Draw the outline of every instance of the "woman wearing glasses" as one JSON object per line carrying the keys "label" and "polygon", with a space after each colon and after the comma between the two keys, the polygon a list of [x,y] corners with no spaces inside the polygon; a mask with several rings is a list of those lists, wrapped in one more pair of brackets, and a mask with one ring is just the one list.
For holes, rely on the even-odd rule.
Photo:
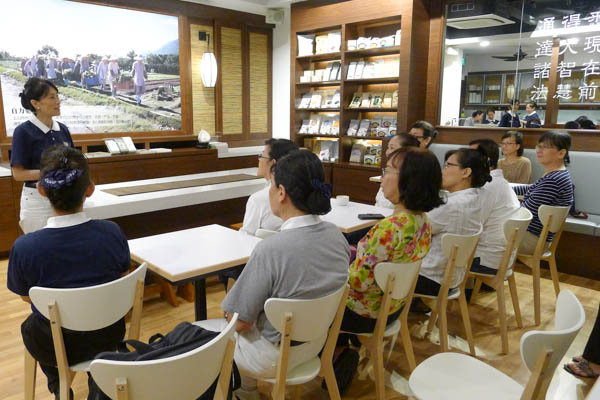
{"label": "woman wearing glasses", "polygon": [[508,131],[502,136],[501,143],[501,147],[504,157],[498,161],[498,169],[501,169],[506,180],[512,183],[516,183],[529,184],[532,169],[530,160],[523,156],[523,137],[521,133],[516,131]]}
{"label": "woman wearing glasses", "polygon": [[[544,175],[534,183],[530,185],[521,185],[513,187],[517,195],[523,195],[522,206],[528,209],[533,214],[533,218],[529,226],[519,249],[519,253],[533,254],[543,227],[538,215],[538,209],[541,205],[560,206],[565,206],[569,207],[573,204],[574,198],[573,186],[570,174],[566,167],[570,163],[568,152],[571,145],[571,137],[567,132],[549,131],[541,135],[536,146],[536,154],[537,160],[545,169]],[[554,234],[549,233],[546,244],[548,248]]]}
{"label": "woman wearing glasses", "polygon": [[242,231],[251,235],[255,235],[256,231],[260,228],[273,231],[278,231],[282,225],[283,221],[272,213],[269,203],[269,192],[271,177],[271,168],[279,159],[293,150],[297,150],[298,146],[292,141],[285,139],[267,139],[262,154],[258,156],[258,169],[257,176],[267,179],[267,184],[264,188],[250,196],[247,203],[243,222]]}

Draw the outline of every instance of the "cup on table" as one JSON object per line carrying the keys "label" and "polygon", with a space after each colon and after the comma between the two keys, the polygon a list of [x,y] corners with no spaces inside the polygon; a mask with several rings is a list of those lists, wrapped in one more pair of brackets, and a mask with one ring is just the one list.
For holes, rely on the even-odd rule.
{"label": "cup on table", "polygon": [[339,195],[336,197],[336,201],[337,205],[342,206],[347,206],[349,202],[350,199],[348,195]]}

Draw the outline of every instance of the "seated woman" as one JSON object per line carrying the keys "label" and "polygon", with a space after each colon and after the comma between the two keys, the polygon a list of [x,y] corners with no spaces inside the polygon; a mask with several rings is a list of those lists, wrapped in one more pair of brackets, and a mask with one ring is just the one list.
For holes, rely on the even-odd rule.
{"label": "seated woman", "polygon": [[[522,242],[518,252],[526,254],[533,254],[543,227],[538,215],[538,209],[540,205],[561,206],[571,207],[574,200],[574,192],[570,174],[566,167],[569,163],[569,157],[568,152],[571,145],[571,137],[567,132],[549,131],[541,135],[536,146],[536,159],[545,169],[544,175],[534,183],[530,185],[521,185],[513,187],[516,194],[523,196],[522,206],[527,208],[534,215]],[[554,235],[549,233],[546,244],[548,248]]]}
{"label": "seated woman", "polygon": [[[239,334],[234,355],[234,359],[242,375],[242,388],[235,392],[239,399],[258,399],[255,378],[275,377],[280,334],[267,320],[264,310],[264,303],[269,298],[307,299],[323,297],[337,291],[348,280],[349,246],[337,227],[330,223],[321,221],[318,216],[330,212],[330,190],[324,179],[324,172],[320,161],[316,155],[306,150],[294,150],[279,160],[272,168],[272,184],[269,190],[269,200],[273,214],[284,220],[280,232],[265,239],[258,243],[238,280],[223,302],[222,307],[227,314],[239,313],[236,329]],[[314,357],[321,351],[323,343],[307,342],[302,344],[291,346],[289,362],[290,369]],[[215,331],[221,331],[226,325],[226,320],[208,320],[197,323],[203,327]]]}
{"label": "seated woman", "polygon": [[250,196],[247,202],[243,225],[240,230],[251,235],[255,235],[256,231],[260,228],[273,231],[278,231],[282,225],[283,221],[272,213],[269,203],[269,191],[271,179],[271,168],[279,159],[289,153],[290,151],[299,149],[295,142],[285,139],[274,139],[272,138],[265,141],[265,146],[263,151],[259,158],[257,177],[263,177],[267,180],[267,184],[264,188]]}
{"label": "seated woman", "polygon": [[424,148],[428,148],[432,144],[436,137],[438,132],[437,131],[432,124],[426,121],[420,120],[414,123],[408,133],[410,135],[416,138],[419,142],[419,147]]}
{"label": "seated woman", "polygon": [[508,131],[501,137],[501,147],[504,157],[498,161],[498,169],[502,170],[506,180],[511,183],[516,183],[529,184],[532,169],[530,160],[523,156],[523,137],[521,133],[517,131]]}
{"label": "seated woman", "polygon": [[[127,240],[118,225],[112,222],[100,220],[90,220],[83,212],[83,202],[94,193],[94,185],[91,181],[87,159],[80,151],[60,144],[49,148],[42,153],[38,192],[49,199],[55,216],[48,219],[46,227],[18,238],[10,251],[7,282],[8,289],[30,304],[29,289],[34,286],[54,288],[76,288],[101,284],[120,278],[130,267],[130,255]],[[59,379],[49,321],[32,306],[32,314],[22,323],[21,330],[25,347],[39,363],[48,380],[48,389],[59,399]],[[104,351],[114,351],[125,335],[125,323],[122,319],[112,325],[99,330],[87,332],[77,332],[63,329],[63,336],[70,365],[94,358],[97,353]]]}
{"label": "seated woman", "polygon": [[[445,233],[460,234],[473,234],[479,231],[481,227],[481,207],[480,188],[487,182],[492,180],[489,170],[487,156],[482,150],[462,148],[458,150],[452,150],[446,153],[446,159],[442,173],[442,187],[449,192],[446,204],[432,210],[428,214],[432,227],[433,238],[430,251],[423,261],[419,278],[415,289],[416,293],[435,296],[438,294],[444,276],[447,259],[442,249],[441,239]],[[455,269],[450,286],[452,288],[456,287],[463,281],[465,270]]]}
{"label": "seated woman", "polygon": [[[384,262],[408,263],[423,259],[429,251],[431,240],[431,226],[426,213],[443,204],[439,194],[441,188],[442,176],[438,160],[429,150],[412,148],[399,148],[389,156],[382,179],[382,186],[386,198],[394,204],[394,213],[376,224],[369,231],[358,243],[356,260],[350,265],[349,285],[350,290],[341,330],[355,333],[372,332],[380,309],[383,292],[374,280],[374,269],[377,263]],[[397,319],[403,305],[400,300],[392,300],[391,308],[387,311],[389,324]]]}

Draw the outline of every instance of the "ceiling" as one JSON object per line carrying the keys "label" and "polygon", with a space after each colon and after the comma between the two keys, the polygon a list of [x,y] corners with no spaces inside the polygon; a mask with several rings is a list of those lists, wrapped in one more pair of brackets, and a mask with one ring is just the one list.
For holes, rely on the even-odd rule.
{"label": "ceiling", "polygon": [[245,12],[263,15],[267,14],[267,8],[288,7],[290,4],[299,2],[305,0],[182,0],[184,1],[224,8]]}

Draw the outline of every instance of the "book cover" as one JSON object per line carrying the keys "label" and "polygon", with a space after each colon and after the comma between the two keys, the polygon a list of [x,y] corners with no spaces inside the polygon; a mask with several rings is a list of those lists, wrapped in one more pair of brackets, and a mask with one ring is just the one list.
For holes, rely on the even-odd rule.
{"label": "book cover", "polygon": [[340,51],[341,43],[341,32],[331,32],[329,33],[328,34],[328,52],[338,52]]}
{"label": "book cover", "polygon": [[299,132],[301,134],[308,134],[309,132],[310,120],[302,120],[301,126]]}
{"label": "book cover", "polygon": [[382,120],[380,118],[376,118],[371,120],[369,130],[369,135],[372,136],[377,136],[377,130],[380,128]]}
{"label": "book cover", "polygon": [[311,118],[308,133],[311,134],[318,134],[319,132],[320,124],[321,120],[319,115],[311,115]]}
{"label": "book cover", "polygon": [[374,94],[370,92],[366,92],[362,94],[361,105],[360,103],[360,108],[369,108],[372,100],[372,94]]}
{"label": "book cover", "polygon": [[366,49],[369,47],[370,43],[370,37],[359,37],[357,40],[356,44],[356,48],[359,49]]}
{"label": "book cover", "polygon": [[381,108],[383,104],[383,97],[384,93],[374,93],[372,97],[372,98],[370,106],[372,108]]}
{"label": "book cover", "polygon": [[357,64],[355,71],[355,72],[352,79],[361,79],[363,75],[363,71],[365,67],[365,62],[363,61],[359,61]]}
{"label": "book cover", "polygon": [[323,80],[324,69],[319,69],[317,70],[315,70],[313,76],[312,81],[315,82],[319,82]]}
{"label": "book cover", "polygon": [[316,47],[316,54],[321,54],[328,53],[328,35],[319,35],[315,37]]}
{"label": "book cover", "polygon": [[309,108],[320,108],[322,99],[322,94],[321,96],[320,92],[313,92],[311,98]]}
{"label": "book cover", "polygon": [[361,163],[365,151],[364,146],[358,143],[354,143],[352,147],[350,156],[349,160],[350,162]]}
{"label": "book cover", "polygon": [[335,116],[332,120],[331,134],[334,135],[339,135],[339,116]]}
{"label": "book cover", "polygon": [[391,108],[392,106],[392,93],[390,92],[386,92],[388,93],[384,93],[383,101],[382,106],[384,108]]}
{"label": "book cover", "polygon": [[348,67],[348,70],[346,79],[354,79],[355,69],[356,71],[357,62],[351,62]]}
{"label": "book cover", "polygon": [[336,78],[337,81],[341,81],[342,72],[342,68],[340,63],[340,68],[338,68]]}
{"label": "book cover", "polygon": [[349,124],[349,127],[347,131],[347,135],[350,136],[356,136],[359,128],[360,120],[354,119],[352,119]]}
{"label": "book cover", "polygon": [[339,108],[340,106],[340,91],[338,90],[336,90],[333,95],[331,106],[333,108]]}
{"label": "book cover", "polygon": [[326,118],[322,120],[322,121],[320,129],[320,134],[327,135],[329,135],[330,134],[332,122],[330,118]]}
{"label": "book cover", "polygon": [[300,57],[304,56],[313,55],[313,50],[314,34],[309,34],[307,35],[297,35],[298,47],[298,56]]}
{"label": "book cover", "polygon": [[365,63],[363,71],[361,77],[363,79],[369,79],[374,78],[376,77],[375,72],[375,67],[376,63],[374,61],[370,61]]}
{"label": "book cover", "polygon": [[350,51],[356,50],[357,42],[356,40],[347,40],[347,50]]}
{"label": "book cover", "polygon": [[339,70],[341,66],[341,63],[339,62],[336,62],[332,63],[332,68],[331,68],[328,80],[331,81],[333,81],[338,80],[337,77],[339,73]]}
{"label": "book cover", "polygon": [[393,92],[392,97],[392,108],[398,107],[398,90],[397,90]]}
{"label": "book cover", "polygon": [[347,106],[350,108],[359,108],[361,103],[362,95],[363,94],[358,92],[354,94],[350,104]]}
{"label": "book cover", "polygon": [[309,108],[312,96],[310,93],[308,93],[303,95],[299,105],[298,108]]}
{"label": "book cover", "polygon": [[368,119],[362,119],[360,122],[360,124],[357,132],[357,136],[368,136],[369,132],[370,124],[370,120]]}
{"label": "book cover", "polygon": [[332,108],[332,103],[333,99],[334,91],[325,91],[324,93],[323,91],[322,99],[321,108]]}
{"label": "book cover", "polygon": [[323,81],[327,81],[331,80],[330,78],[332,67],[333,69],[333,63],[328,63],[325,69],[324,70],[322,78]]}

